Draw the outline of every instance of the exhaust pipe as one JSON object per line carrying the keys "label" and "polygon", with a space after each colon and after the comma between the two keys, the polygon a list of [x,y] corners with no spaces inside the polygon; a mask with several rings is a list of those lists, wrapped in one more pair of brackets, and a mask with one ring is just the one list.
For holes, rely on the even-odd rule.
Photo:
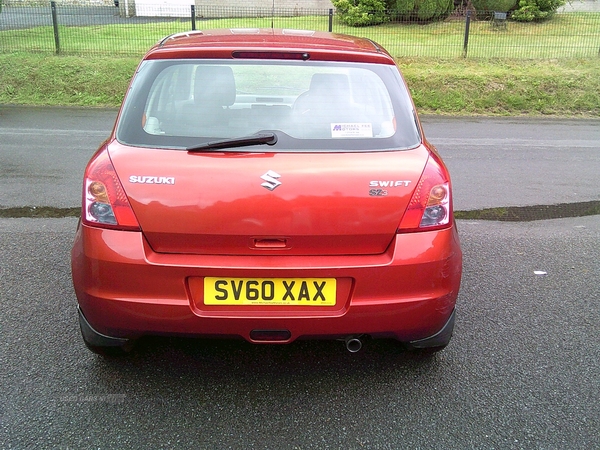
{"label": "exhaust pipe", "polygon": [[347,350],[351,353],[355,353],[361,350],[363,344],[361,339],[360,336],[348,336],[348,337],[344,339],[346,347]]}

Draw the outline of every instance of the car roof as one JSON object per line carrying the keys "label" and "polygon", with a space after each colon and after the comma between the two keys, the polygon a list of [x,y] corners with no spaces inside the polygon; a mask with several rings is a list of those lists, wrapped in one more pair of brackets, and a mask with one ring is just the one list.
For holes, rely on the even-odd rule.
{"label": "car roof", "polygon": [[343,61],[394,64],[394,60],[385,49],[369,39],[341,34],[307,30],[243,28],[232,28],[184,32],[168,36],[155,45],[146,55],[145,59],[197,58],[233,59],[237,58],[274,59],[306,59],[322,61]]}

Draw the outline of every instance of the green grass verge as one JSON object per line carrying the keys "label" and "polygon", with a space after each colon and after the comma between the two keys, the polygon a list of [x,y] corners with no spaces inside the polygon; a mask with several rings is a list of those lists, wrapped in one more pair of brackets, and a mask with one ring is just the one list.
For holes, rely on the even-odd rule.
{"label": "green grass verge", "polygon": [[139,61],[138,57],[95,57],[91,58],[68,56],[69,57],[22,53],[24,54],[0,54],[0,103],[11,104],[36,105],[95,106],[118,106],[122,100],[130,79]]}
{"label": "green grass verge", "polygon": [[416,105],[421,112],[442,114],[495,115],[542,115],[600,117],[600,59],[523,61],[511,60],[457,60],[441,61],[416,59],[414,60],[399,60],[399,65],[404,73]]}
{"label": "green grass verge", "polygon": [[[420,113],[467,115],[542,115],[600,117],[600,59],[530,61],[526,60],[476,60],[466,59],[402,58],[398,60]],[[78,56],[58,56],[24,53],[0,54],[0,104],[87,106],[119,106],[140,57]]]}
{"label": "green grass verge", "polygon": [[[597,54],[600,35],[600,13],[556,14],[551,20],[540,23],[509,23],[505,31],[494,29],[487,21],[472,21],[467,58],[463,58],[464,20],[450,20],[425,25],[389,23],[373,27],[351,28],[334,19],[333,31],[368,37],[378,42],[397,58],[419,110],[423,113],[477,115],[511,115],[600,116],[600,59]],[[98,106],[118,106],[141,55],[160,38],[168,34],[190,30],[189,19],[175,19],[170,21],[92,26],[60,26],[61,56],[54,56],[54,37],[52,26],[0,31],[1,52],[0,57],[0,103],[39,105]],[[247,17],[241,18],[198,20],[197,28],[271,27],[271,17]],[[273,26],[281,28],[326,30],[329,24],[327,16],[274,17]]]}

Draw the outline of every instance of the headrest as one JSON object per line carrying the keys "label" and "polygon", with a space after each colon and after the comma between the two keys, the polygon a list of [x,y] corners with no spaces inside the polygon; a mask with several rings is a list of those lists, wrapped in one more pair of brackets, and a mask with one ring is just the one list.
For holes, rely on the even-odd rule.
{"label": "headrest", "polygon": [[333,92],[344,92],[347,96],[350,91],[349,81],[347,75],[343,74],[325,73],[316,73],[312,76],[309,90],[312,94],[316,93],[323,94],[330,94]]}
{"label": "headrest", "polygon": [[231,67],[227,66],[201,66],[196,69],[195,79],[194,102],[202,104],[207,104],[213,106],[230,106],[235,102],[236,94],[236,89],[234,76]]}

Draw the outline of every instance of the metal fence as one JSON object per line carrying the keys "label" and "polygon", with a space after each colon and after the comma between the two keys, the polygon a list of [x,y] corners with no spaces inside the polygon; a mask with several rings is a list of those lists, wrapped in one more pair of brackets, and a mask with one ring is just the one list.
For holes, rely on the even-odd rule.
{"label": "metal fence", "polygon": [[483,19],[473,14],[454,15],[442,22],[427,23],[391,21],[381,25],[369,27],[350,27],[342,23],[333,10],[230,8],[206,7],[168,8],[132,11],[120,6],[65,6],[53,2],[45,5],[33,6],[4,5],[0,13],[0,52],[43,52],[73,55],[140,55],[163,36],[194,29],[229,28],[289,28],[331,31],[367,37],[381,44],[395,57],[422,57],[451,58],[467,56],[473,58],[515,58],[534,59],[557,58],[591,58],[600,56],[600,12],[580,12],[558,13],[550,20],[539,23],[523,23],[506,20]]}

